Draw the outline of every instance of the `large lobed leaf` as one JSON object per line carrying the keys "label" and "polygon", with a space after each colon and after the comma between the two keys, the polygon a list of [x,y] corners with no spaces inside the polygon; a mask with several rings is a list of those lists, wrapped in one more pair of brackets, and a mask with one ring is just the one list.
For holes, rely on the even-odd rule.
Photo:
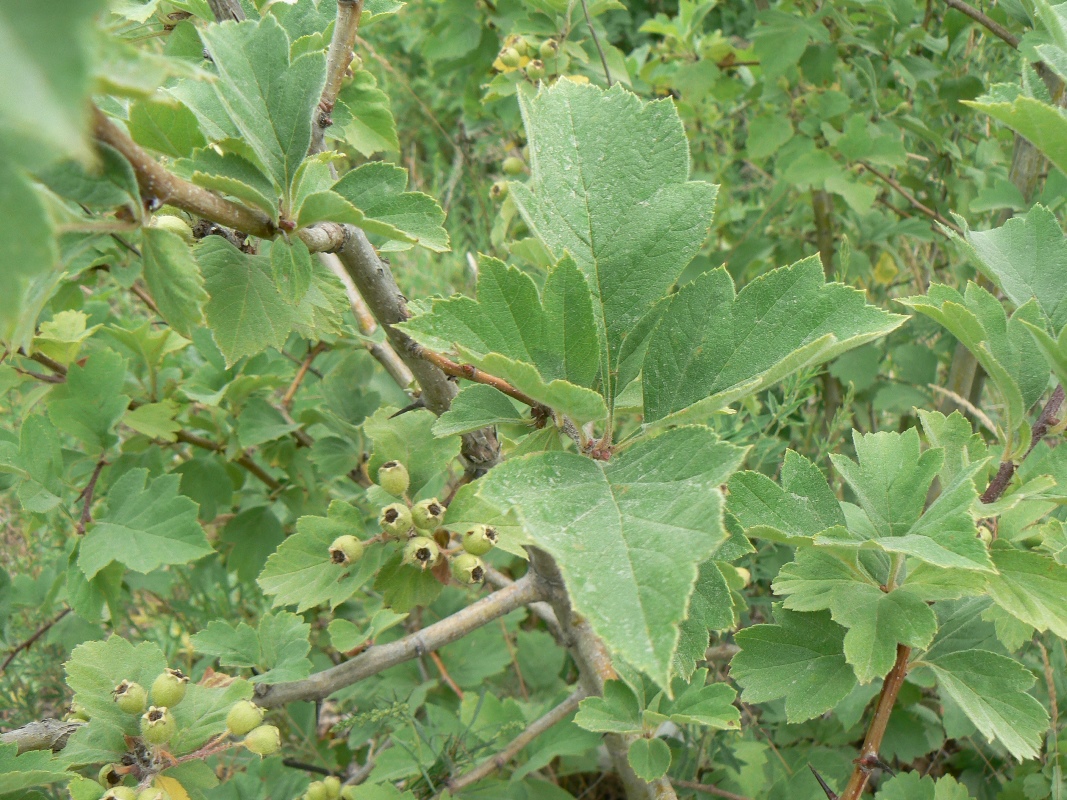
{"label": "large lobed leaf", "polygon": [[707,428],[688,425],[634,445],[606,465],[568,452],[551,452],[513,459],[492,470],[479,484],[478,495],[496,508],[513,510],[532,543],[553,555],[567,584],[575,610],[584,616],[613,652],[666,687],[679,640],[679,625],[685,618],[701,562],[713,554],[726,538],[722,517],[722,497],[719,487],[738,466],[745,450],[718,440]]}

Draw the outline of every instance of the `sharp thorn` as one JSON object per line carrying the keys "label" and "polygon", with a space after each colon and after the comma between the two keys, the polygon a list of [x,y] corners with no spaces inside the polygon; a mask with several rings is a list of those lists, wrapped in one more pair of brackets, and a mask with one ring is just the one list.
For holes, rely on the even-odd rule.
{"label": "sharp thorn", "polygon": [[820,785],[828,800],[838,800],[838,795],[834,793],[824,780],[819,773],[813,766],[809,764],[809,768]]}

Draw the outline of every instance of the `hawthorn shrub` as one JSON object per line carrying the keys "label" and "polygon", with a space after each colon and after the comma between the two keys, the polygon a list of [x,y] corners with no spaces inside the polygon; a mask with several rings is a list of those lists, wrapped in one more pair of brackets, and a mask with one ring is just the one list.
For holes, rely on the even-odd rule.
{"label": "hawthorn shrub", "polygon": [[1067,165],[1067,6],[1010,3],[986,13],[963,2],[756,3],[745,9],[693,2],[386,0],[59,0],[12,0],[0,8],[0,246],[1,450],[7,552],[0,578],[6,732],[0,735],[0,797],[147,800],[682,797],[1038,800],[1065,796],[1059,716],[1067,654],[1067,463],[1060,448],[1067,362],[1067,246],[1060,223]]}

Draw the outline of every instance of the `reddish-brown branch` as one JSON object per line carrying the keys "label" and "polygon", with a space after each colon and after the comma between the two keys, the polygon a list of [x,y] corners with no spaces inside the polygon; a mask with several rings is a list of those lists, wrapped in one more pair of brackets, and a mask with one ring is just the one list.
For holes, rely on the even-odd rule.
{"label": "reddish-brown branch", "polygon": [[485,372],[471,365],[460,364],[441,354],[416,344],[415,355],[433,364],[442,370],[445,374],[490,386],[515,399],[533,408],[545,413],[550,412],[548,408],[528,395],[514,387],[502,379]]}
{"label": "reddish-brown branch", "polygon": [[[1057,423],[1056,417],[1065,398],[1064,388],[1058,385],[1043,409],[1032,430],[1030,445],[1022,460],[1028,456],[1048,432],[1049,428]],[[980,498],[981,502],[986,504],[993,503],[1002,496],[1015,472],[1017,467],[1014,461],[1001,462],[997,472]]]}
{"label": "reddish-brown branch", "polygon": [[1004,41],[1017,50],[1021,39],[977,9],[962,0],[944,0],[946,5],[959,11],[986,28],[996,36]]}
{"label": "reddish-brown branch", "polygon": [[874,175],[901,195],[915,209],[929,218],[948,228],[960,236],[964,235],[961,228],[935,210],[924,204],[905,188],[899,182],[865,162],[859,161],[859,165]]}
{"label": "reddish-brown branch", "polygon": [[71,609],[67,608],[60,612],[48,622],[43,625],[28,638],[11,650],[0,667],[0,674],[3,674],[19,652],[29,649],[38,640],[52,627],[70,613]]}
{"label": "reddish-brown branch", "polygon": [[282,406],[286,409],[290,409],[292,405],[295,395],[308,372],[314,359],[328,347],[325,343],[320,341],[315,346],[311,348],[306,356],[301,363],[293,379],[285,393],[282,399]]}
{"label": "reddish-brown branch", "polygon": [[450,675],[441,658],[437,652],[430,652],[430,657],[437,669],[442,679],[456,695],[461,701],[464,695],[461,689]]}
{"label": "reddish-brown branch", "polygon": [[91,507],[94,499],[95,487],[103,469],[108,463],[105,459],[101,458],[97,463],[91,476],[86,486],[78,497],[79,500],[83,500],[83,505],[79,520],[76,526],[76,532],[80,535],[84,535],[87,525],[92,521],[91,512]]}

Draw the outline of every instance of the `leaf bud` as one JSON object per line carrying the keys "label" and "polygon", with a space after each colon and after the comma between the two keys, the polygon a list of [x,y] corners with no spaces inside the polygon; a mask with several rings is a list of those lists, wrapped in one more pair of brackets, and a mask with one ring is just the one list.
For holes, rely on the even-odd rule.
{"label": "leaf bud", "polygon": [[262,723],[264,716],[264,710],[249,700],[240,700],[232,706],[227,715],[226,721],[227,727],[231,734],[242,736],[250,732]]}
{"label": "leaf bud", "polygon": [[411,514],[415,527],[424,531],[432,531],[440,525],[444,518],[446,510],[435,497],[418,502],[411,510]]}
{"label": "leaf bud", "polygon": [[393,503],[382,508],[379,517],[379,524],[386,535],[392,538],[400,538],[406,535],[414,525],[412,512],[404,503]]}
{"label": "leaf bud", "polygon": [[393,496],[402,497],[408,490],[410,483],[410,477],[405,465],[398,461],[392,460],[386,462],[379,467],[378,474],[378,483],[380,487]]}
{"label": "leaf bud", "polygon": [[417,536],[409,541],[404,550],[403,563],[418,567],[424,570],[435,566],[440,557],[440,548],[434,540],[424,536]]}
{"label": "leaf bud", "polygon": [[154,681],[151,688],[151,697],[154,704],[171,708],[177,706],[182,700],[186,694],[189,678],[179,670],[168,668],[159,676]]}
{"label": "leaf bud", "polygon": [[464,552],[452,558],[450,566],[453,577],[458,581],[467,584],[473,584],[481,582],[484,577],[484,565],[480,557]]}
{"label": "leaf bud", "polygon": [[496,529],[490,526],[478,524],[463,533],[462,538],[462,546],[466,552],[476,556],[480,556],[485,554],[494,547],[498,539],[498,535]]}
{"label": "leaf bud", "polygon": [[279,729],[272,725],[260,725],[249,732],[242,743],[252,752],[261,756],[272,755],[280,750],[281,745]]}
{"label": "leaf bud", "polygon": [[329,549],[330,558],[332,563],[345,566],[358,562],[362,558],[365,546],[359,539],[351,535],[344,535],[334,540]]}
{"label": "leaf bud", "polygon": [[130,681],[124,680],[112,690],[112,694],[115,702],[124,713],[131,714],[143,714],[147,704],[147,693],[141,685]]}
{"label": "leaf bud", "polygon": [[159,745],[166,744],[173,736],[177,729],[177,724],[169,708],[152,705],[141,718],[140,726],[142,737],[148,744]]}

